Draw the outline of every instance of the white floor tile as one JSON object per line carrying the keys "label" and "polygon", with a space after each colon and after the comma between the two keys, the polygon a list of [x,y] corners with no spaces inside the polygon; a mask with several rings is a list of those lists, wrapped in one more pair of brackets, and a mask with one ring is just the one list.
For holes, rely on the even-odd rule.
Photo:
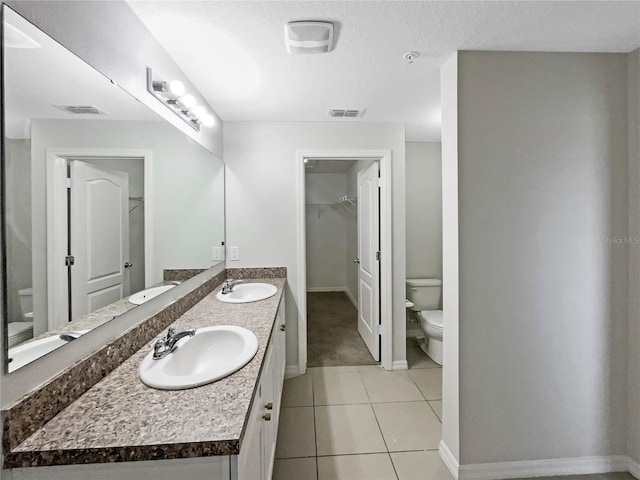
{"label": "white floor tile", "polygon": [[314,401],[315,405],[329,405],[350,404],[369,403],[369,399],[363,382],[359,372],[338,372],[334,373],[318,373],[313,375],[313,379]]}
{"label": "white floor tile", "polygon": [[313,407],[294,407],[290,408],[282,408],[280,412],[276,453],[276,458],[311,457],[316,456],[314,420],[314,416]]}
{"label": "white floor tile", "polygon": [[[403,401],[412,401],[424,399],[422,395],[407,372],[408,371],[377,371],[370,370],[361,372],[362,376],[367,392],[372,403]],[[431,369],[418,370],[421,371],[427,371]]]}
{"label": "white floor tile", "polygon": [[442,400],[442,369],[438,368],[434,368],[432,369],[423,369],[409,370],[408,373],[420,390],[426,400]]}
{"label": "white floor tile", "polygon": [[388,453],[382,453],[380,454],[356,455],[318,457],[318,480],[398,480]]}
{"label": "white floor tile", "polygon": [[315,457],[311,457],[309,458],[276,459],[275,462],[273,476],[272,475],[273,480],[317,480],[317,466]]}
{"label": "white floor tile", "polygon": [[374,404],[373,408],[384,437],[389,452],[416,450],[438,449],[442,434],[442,425],[425,400],[418,402],[399,402]]}
{"label": "white floor tile", "polygon": [[440,457],[437,451],[421,451],[419,452],[403,452],[391,453],[391,457],[398,476],[399,480],[454,480],[448,469]]}
{"label": "white floor tile", "polygon": [[284,385],[282,397],[282,407],[290,407],[313,406],[313,400],[312,377],[310,374],[306,374],[289,378],[284,381]]}
{"label": "white floor tile", "polygon": [[441,423],[442,421],[442,400],[433,400],[428,402],[431,407],[434,411]]}
{"label": "white floor tile", "polygon": [[367,453],[387,452],[384,441],[374,414],[371,405],[343,405],[321,406],[315,407],[317,450],[319,456],[326,455],[335,455]]}
{"label": "white floor tile", "polygon": [[310,367],[307,369],[308,373],[314,374],[319,373],[328,373],[351,372],[357,372],[359,368],[358,366],[330,366],[328,367]]}

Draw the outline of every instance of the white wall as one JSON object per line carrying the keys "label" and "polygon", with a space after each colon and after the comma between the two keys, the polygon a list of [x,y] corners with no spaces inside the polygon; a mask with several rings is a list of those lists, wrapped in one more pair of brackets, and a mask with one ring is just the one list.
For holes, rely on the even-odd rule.
{"label": "white wall", "polygon": [[[634,245],[629,250],[629,313],[628,322],[628,412],[627,418],[628,437],[627,451],[629,455],[636,463],[640,465],[640,246]],[[628,55],[628,68],[627,72],[628,86],[628,144],[629,166],[628,186],[629,190],[629,237],[640,238],[640,48]]]}
{"label": "white wall", "polygon": [[[121,87],[130,93],[184,133],[203,145],[221,159],[223,127],[222,121],[169,55],[155,39],[125,1],[118,0],[108,1],[65,1],[45,2],[37,0],[3,2]],[[181,80],[189,92],[214,115],[216,121],[214,127],[204,127],[197,132],[161,103],[146,90],[146,66],[151,67],[164,78]]]}
{"label": "white wall", "polygon": [[347,283],[347,226],[349,213],[342,208],[332,208],[331,204],[347,193],[347,174],[328,173],[324,174],[307,173],[305,177],[306,217],[306,241],[307,291],[320,291],[345,290]]}
{"label": "white wall", "polygon": [[227,246],[240,246],[240,261],[227,261],[227,267],[283,266],[288,267],[287,321],[287,365],[297,365],[297,304],[304,292],[298,292],[298,250],[296,230],[297,208],[296,201],[297,181],[296,151],[310,149],[392,149],[393,225],[393,284],[394,359],[404,359],[406,354],[404,333],[405,325],[404,289],[405,274],[404,169],[404,126],[398,123],[322,122],[227,122],[225,126],[224,146],[226,169],[226,223]]}
{"label": "white wall", "polygon": [[5,138],[5,168],[7,193],[6,198],[6,211],[7,261],[12,270],[7,276],[8,312],[9,322],[23,321],[20,305],[18,290],[32,286],[32,267],[31,250],[32,246],[31,233],[31,189],[30,180],[31,174],[30,151],[30,140],[20,139],[14,140]]}
{"label": "white wall", "polygon": [[460,461],[459,349],[459,230],[458,187],[458,54],[454,54],[441,68],[442,148],[442,207],[443,229],[443,380],[443,420],[442,443],[456,464]]}
{"label": "white wall", "polygon": [[621,454],[626,453],[627,371],[627,259],[629,249],[637,246],[607,243],[607,239],[627,237],[627,138],[626,57],[622,54],[527,53],[503,52],[461,52],[458,58],[458,152],[460,295],[460,464],[468,464]]}
{"label": "white wall", "polygon": [[407,278],[437,278],[442,279],[442,156],[440,143],[416,142],[406,142],[406,209],[407,249],[406,260]]}

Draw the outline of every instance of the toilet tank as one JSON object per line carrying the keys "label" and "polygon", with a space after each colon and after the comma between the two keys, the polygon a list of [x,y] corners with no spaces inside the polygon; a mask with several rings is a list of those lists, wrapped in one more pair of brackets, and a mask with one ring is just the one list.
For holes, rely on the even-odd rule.
{"label": "toilet tank", "polygon": [[440,308],[440,302],[442,290],[442,281],[439,279],[427,278],[429,279],[406,279],[406,298],[415,305],[410,309],[416,311],[437,310]]}
{"label": "toilet tank", "polygon": [[20,304],[21,312],[23,316],[27,313],[33,312],[33,290],[30,286],[29,288],[19,290],[18,292]]}

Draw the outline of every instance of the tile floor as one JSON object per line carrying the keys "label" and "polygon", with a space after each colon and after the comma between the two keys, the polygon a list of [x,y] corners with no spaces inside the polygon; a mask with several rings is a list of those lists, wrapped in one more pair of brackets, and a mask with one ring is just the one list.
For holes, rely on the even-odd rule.
{"label": "tile floor", "polygon": [[402,480],[419,478],[423,480],[448,480],[452,478],[437,452],[441,435],[441,368],[422,353],[412,341],[407,347],[410,370],[386,372],[378,366],[324,367],[310,368],[308,374],[287,379],[285,383],[273,480],[374,480],[381,479]]}
{"label": "tile floor", "polygon": [[[441,387],[442,381],[441,368],[425,356],[414,341],[408,340],[407,355],[410,370],[389,372],[377,366],[346,366],[310,368],[307,374],[287,379],[285,383],[273,480],[449,480],[453,479],[437,452],[441,434]],[[536,480],[635,480],[628,472],[611,474],[537,478]]]}

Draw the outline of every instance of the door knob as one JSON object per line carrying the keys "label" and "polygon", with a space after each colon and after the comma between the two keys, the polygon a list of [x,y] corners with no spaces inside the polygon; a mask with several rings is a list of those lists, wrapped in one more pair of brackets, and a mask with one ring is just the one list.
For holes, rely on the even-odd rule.
{"label": "door knob", "polygon": [[266,404],[265,407],[268,410],[272,410],[273,408],[273,403],[270,402]]}
{"label": "door knob", "polygon": [[281,331],[285,331],[286,327],[285,324],[281,324],[283,325],[280,325],[280,329]]}
{"label": "door knob", "polygon": [[353,258],[353,263],[360,264],[360,260],[359,258],[355,258],[354,260]]}
{"label": "door knob", "polygon": [[124,268],[130,268],[134,265],[132,263],[128,262],[127,261],[124,265]]}
{"label": "door knob", "polygon": [[262,418],[266,421],[270,421],[271,419],[271,413],[265,413]]}

